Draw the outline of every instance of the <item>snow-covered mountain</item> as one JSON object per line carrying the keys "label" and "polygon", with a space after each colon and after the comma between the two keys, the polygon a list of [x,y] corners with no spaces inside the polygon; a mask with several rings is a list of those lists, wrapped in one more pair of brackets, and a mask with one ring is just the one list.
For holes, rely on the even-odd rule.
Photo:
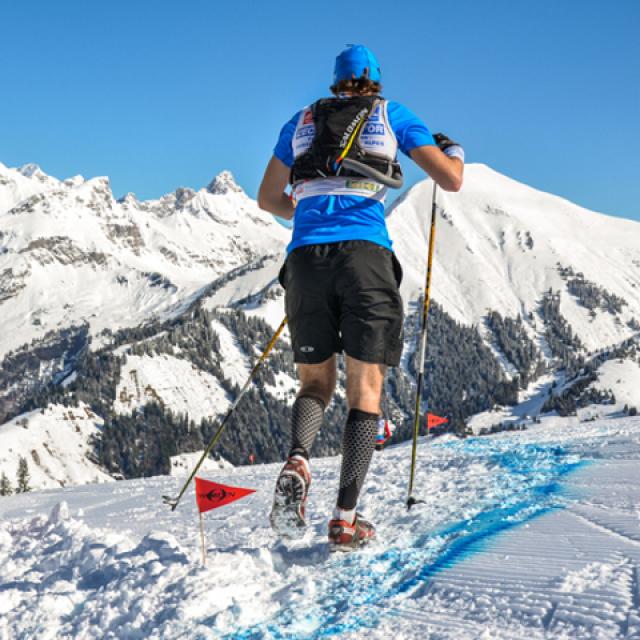
{"label": "snow-covered mountain", "polygon": [[48,331],[88,323],[94,336],[106,328],[132,327],[152,318],[176,313],[203,287],[233,269],[273,254],[281,255],[289,233],[270,216],[264,214],[236,183],[229,172],[220,173],[205,189],[180,189],[157,200],[139,202],[132,193],[119,200],[114,199],[107,178],[57,180],[45,175],[35,164],[16,170],[0,165],[0,311],[5,329],[0,335],[0,356]]}
{"label": "snow-covered mountain", "polygon": [[[560,309],[589,351],[622,341],[640,329],[627,326],[634,319],[640,322],[640,223],[591,212],[559,197],[533,189],[496,172],[485,165],[476,164],[465,167],[465,184],[459,193],[437,192],[439,211],[432,295],[446,311],[463,324],[479,324],[490,310],[508,317],[536,315],[542,297],[550,288],[567,294],[567,281],[581,279],[602,289],[606,295],[594,302],[593,313],[572,294],[562,295]],[[388,221],[395,248],[405,272],[404,299],[411,300],[424,285],[426,242],[431,209],[432,181],[424,181],[413,187],[391,212]],[[612,295],[620,299],[620,313],[607,312],[606,298]]]}
{"label": "snow-covered mountain", "polygon": [[[0,165],[0,313],[4,330],[0,338],[0,418],[23,420],[23,412],[82,402],[96,415],[99,461],[111,471],[131,476],[168,471],[168,455],[199,449],[215,417],[226,409],[267,339],[284,315],[283,292],[276,280],[290,233],[257,207],[225,171],[202,190],[180,189],[157,200],[139,201],[131,194],[115,201],[105,178],[56,180],[33,165],[13,170]],[[458,427],[472,415],[483,411],[482,425],[555,409],[568,414],[593,401],[608,402],[612,412],[640,406],[633,380],[637,380],[640,321],[640,223],[597,214],[514,181],[482,165],[468,165],[461,193],[438,192],[438,217],[431,331],[429,405],[447,414]],[[407,313],[405,354],[402,369],[390,375],[384,408],[403,424],[411,409],[417,301],[423,288],[432,181],[418,183],[391,208],[387,221],[404,273],[402,288]],[[279,346],[240,415],[233,435],[222,442],[222,454],[237,465],[252,453],[260,460],[276,460],[286,446],[287,412],[295,392],[295,372],[285,343]],[[337,451],[339,428],[323,432],[316,454]],[[149,448],[173,432],[176,437],[160,452]],[[338,422],[345,402],[339,397],[329,421]],[[0,445],[13,433],[0,425]],[[492,409],[521,402],[520,409]]]}

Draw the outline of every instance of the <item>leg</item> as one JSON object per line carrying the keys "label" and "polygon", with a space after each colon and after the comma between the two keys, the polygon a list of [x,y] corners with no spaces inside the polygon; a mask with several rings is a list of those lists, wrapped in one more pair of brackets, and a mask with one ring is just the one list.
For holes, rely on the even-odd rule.
{"label": "leg", "polygon": [[374,450],[378,417],[380,413],[380,400],[385,371],[384,365],[363,362],[347,356],[346,360],[347,370],[347,395],[350,411],[343,437],[343,453],[340,482],[337,506],[341,520],[353,520],[359,494],[364,482]]}
{"label": "leg", "polygon": [[329,403],[335,387],[336,379],[336,359],[334,355],[319,364],[298,364],[298,375],[301,385],[297,398],[293,405],[291,429],[292,436],[289,456],[301,455],[308,460],[311,447],[316,436],[322,424],[324,410]]}
{"label": "leg", "polygon": [[323,420],[324,409],[330,400],[335,386],[336,372],[335,354],[323,362],[316,364],[298,364],[298,373],[301,383],[301,388],[293,407],[292,416],[292,441],[289,456],[277,480],[273,506],[270,518],[272,528],[282,537],[295,538],[303,534],[306,523],[305,515],[308,490],[311,480],[309,464],[309,452]]}
{"label": "leg", "polygon": [[381,413],[380,404],[382,389],[386,372],[386,365],[360,361],[347,355],[346,360],[347,384],[347,397],[349,409],[357,409],[369,413],[373,413],[377,415]]}

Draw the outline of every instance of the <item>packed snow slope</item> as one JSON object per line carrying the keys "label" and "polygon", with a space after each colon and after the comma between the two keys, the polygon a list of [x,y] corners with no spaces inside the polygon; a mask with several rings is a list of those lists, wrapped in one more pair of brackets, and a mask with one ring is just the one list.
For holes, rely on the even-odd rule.
{"label": "packed snow slope", "polygon": [[161,505],[161,494],[176,492],[177,479],[164,477],[41,492],[0,499],[0,637],[16,639],[98,638],[102,639],[243,638],[498,639],[502,640],[640,638],[640,417],[581,423],[572,419],[548,418],[528,431],[462,440],[420,441],[416,494],[425,502],[406,512],[406,480],[410,451],[405,445],[376,454],[362,497],[361,509],[377,524],[379,540],[356,553],[329,555],[326,545],[326,523],[335,498],[338,459],[312,460],[313,480],[310,495],[310,525],[304,539],[290,544],[275,540],[267,522],[277,465],[225,469],[206,474],[214,480],[258,490],[251,497],[205,515],[208,563],[200,566],[198,522],[192,491],[174,514]]}

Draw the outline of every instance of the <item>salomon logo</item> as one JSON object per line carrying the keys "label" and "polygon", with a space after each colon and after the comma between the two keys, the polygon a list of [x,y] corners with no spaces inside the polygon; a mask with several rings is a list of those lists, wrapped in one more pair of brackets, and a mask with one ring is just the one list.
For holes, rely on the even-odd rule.
{"label": "salomon logo", "polygon": [[301,346],[300,349],[303,353],[310,353],[314,351],[314,347],[312,346],[304,345],[306,346]]}
{"label": "salomon logo", "polygon": [[368,108],[363,108],[356,116],[352,122],[350,123],[342,137],[340,144],[340,148],[345,148],[349,141],[351,135],[358,125],[363,118],[368,114]]}

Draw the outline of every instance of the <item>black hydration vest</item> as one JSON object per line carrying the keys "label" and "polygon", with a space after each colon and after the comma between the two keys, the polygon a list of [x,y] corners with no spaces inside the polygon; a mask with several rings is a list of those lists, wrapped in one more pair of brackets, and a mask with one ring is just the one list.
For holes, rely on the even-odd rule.
{"label": "black hydration vest", "polygon": [[291,185],[301,181],[333,176],[367,178],[394,188],[401,188],[403,180],[399,162],[363,149],[360,144],[360,137],[370,116],[383,99],[379,96],[352,96],[344,98],[328,98],[319,100],[311,106],[315,135],[309,149],[296,158],[292,167],[290,177]]}

